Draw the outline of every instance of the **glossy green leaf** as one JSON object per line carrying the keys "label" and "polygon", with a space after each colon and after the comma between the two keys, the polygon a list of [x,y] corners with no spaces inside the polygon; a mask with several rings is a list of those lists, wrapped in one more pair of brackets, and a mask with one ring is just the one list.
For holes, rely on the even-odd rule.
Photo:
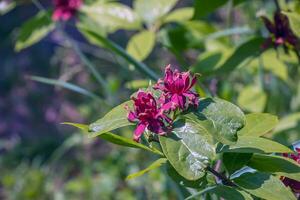
{"label": "glossy green leaf", "polygon": [[167,162],[167,159],[165,158],[161,158],[159,159],[154,162],[148,167],[138,172],[131,174],[126,177],[126,180],[128,180],[136,178],[143,175],[148,172],[154,169],[158,168]]}
{"label": "glossy green leaf", "polygon": [[283,131],[286,130],[296,127],[300,122],[300,112],[296,113],[294,113],[286,116],[280,119],[279,123],[278,124],[274,130],[274,133],[278,133]]}
{"label": "glossy green leaf", "polygon": [[222,158],[225,167],[230,174],[231,174],[245,166],[248,162],[251,159],[252,155],[251,153],[231,153],[227,152],[229,153],[223,153],[223,160]]}
{"label": "glossy green leaf", "polygon": [[196,18],[200,18],[204,17],[209,14],[216,10],[218,8],[222,6],[226,3],[227,3],[227,0],[216,0],[212,1],[208,0],[195,0],[194,3],[195,13],[194,17]]}
{"label": "glossy green leaf", "polygon": [[238,132],[239,135],[250,136],[261,136],[267,133],[273,129],[278,123],[278,119],[277,116],[266,113],[252,113],[246,115],[246,123],[244,127]]}
{"label": "glossy green leaf", "polygon": [[254,173],[246,173],[237,178],[234,179],[234,181],[237,185],[251,194],[260,198],[268,200],[296,200],[296,197],[294,195],[278,178],[266,173],[256,172]]}
{"label": "glossy green leaf", "polygon": [[214,158],[215,152],[214,146],[212,145],[211,136],[209,135],[202,129],[194,123],[189,120],[178,120],[174,125],[173,131],[166,136],[160,136],[159,138],[163,151],[165,155],[168,159],[170,163],[181,176],[188,180],[197,180],[205,175],[205,169],[212,159]]}
{"label": "glossy green leaf", "polygon": [[197,180],[188,180],[184,178],[184,177],[177,173],[177,172],[172,166],[170,163],[167,163],[167,172],[168,174],[175,182],[184,187],[195,188],[200,189],[198,188],[203,188],[207,185],[207,181],[206,176],[204,176]]}
{"label": "glossy green leaf", "polygon": [[30,19],[21,26],[23,27],[20,28],[15,48],[16,51],[19,51],[32,45],[38,42],[43,38],[56,27],[53,21],[49,18],[50,12],[42,11],[37,14],[37,15]]}
{"label": "glossy green leaf", "polygon": [[127,47],[126,49],[128,53],[129,54],[134,58],[139,61],[141,61],[148,57],[148,56],[151,52],[153,49],[155,45],[155,33],[151,31],[145,30],[144,30],[132,36],[127,45]]}
{"label": "glossy green leaf", "polygon": [[248,164],[248,166],[263,172],[269,172],[274,173],[278,175],[287,177],[296,180],[300,181],[300,167],[298,163],[291,159],[283,157],[284,156],[268,155],[258,154],[254,154],[250,160]]}
{"label": "glossy green leaf", "polygon": [[184,8],[180,8],[173,11],[167,15],[163,18],[163,23],[177,22],[181,22],[186,21],[192,18],[194,13],[194,8],[190,7],[186,7]]}
{"label": "glossy green leaf", "polygon": [[103,117],[91,124],[90,123],[89,129],[90,135],[91,137],[95,137],[107,132],[123,127],[131,125],[133,125],[132,123],[128,121],[127,116],[128,112],[125,108],[126,104],[129,108],[133,104],[130,100],[119,105],[114,108]]}
{"label": "glossy green leaf", "polygon": [[215,136],[217,140],[225,144],[231,144],[237,141],[237,131],[243,127],[245,123],[245,117],[242,111],[238,107],[231,103],[227,101],[217,98],[208,98],[200,100],[198,112],[202,114],[208,119],[212,121],[214,126],[216,130],[216,135]]}
{"label": "glossy green leaf", "polygon": [[293,151],[292,150],[285,146],[281,144],[271,140],[259,137],[247,136],[239,136],[237,143],[232,145],[226,145],[222,146],[219,150],[219,152],[229,152],[248,153],[290,153]]}
{"label": "glossy green leaf", "polygon": [[[107,132],[106,133],[102,133],[101,135],[97,136],[102,139],[117,145],[134,148],[138,148],[141,149],[157,154],[161,156],[164,156],[160,151],[154,148],[151,148],[144,145],[140,143],[133,141],[133,139],[126,138],[113,133]],[[89,134],[89,125],[74,123],[66,122],[62,124],[64,124],[73,126],[83,131],[84,133]]]}
{"label": "glossy green leaf", "polygon": [[162,17],[166,14],[174,7],[178,0],[150,0],[152,1],[146,0],[135,0],[134,3],[134,9],[141,17],[146,24],[153,24]]}
{"label": "glossy green leaf", "polygon": [[295,12],[283,12],[283,14],[287,16],[289,20],[291,28],[293,30],[293,34],[294,32],[299,38],[300,36],[300,14],[299,14]]}
{"label": "glossy green leaf", "polygon": [[228,200],[253,200],[253,198],[247,192],[240,190],[236,188],[231,187],[223,185],[220,185],[218,186],[212,190],[211,190],[207,193],[214,194],[217,196],[217,197]]}
{"label": "glossy green leaf", "polygon": [[257,56],[261,50],[261,46],[265,39],[264,38],[256,37],[258,38],[253,38],[249,40],[242,44],[238,47],[236,49],[233,53],[225,62],[225,63],[220,66],[216,71],[216,73],[221,74],[227,73],[232,71],[237,67],[244,61],[249,58]]}
{"label": "glossy green leaf", "polygon": [[101,27],[103,27],[109,32],[113,32],[119,29],[135,30],[140,28],[141,26],[141,22],[139,16],[129,7],[123,4],[114,2],[103,2],[101,3],[97,2],[95,3],[90,5],[86,5],[81,7],[81,12],[83,12],[86,16],[90,17],[93,21],[98,23]]}
{"label": "glossy green leaf", "polygon": [[237,101],[240,106],[244,109],[251,112],[262,112],[264,109],[266,105],[267,100],[267,96],[265,92],[259,87],[250,85],[250,86],[245,87],[240,93]]}

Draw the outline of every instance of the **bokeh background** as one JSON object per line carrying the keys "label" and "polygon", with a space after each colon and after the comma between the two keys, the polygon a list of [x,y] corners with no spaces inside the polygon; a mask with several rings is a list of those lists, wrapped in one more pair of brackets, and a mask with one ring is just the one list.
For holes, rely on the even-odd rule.
{"label": "bokeh background", "polygon": [[[125,181],[126,176],[145,167],[153,160],[150,154],[139,150],[120,147],[95,138],[90,139],[75,129],[61,124],[63,122],[92,123],[112,107],[125,101],[136,89],[149,84],[149,78],[142,74],[123,59],[110,50],[90,44],[74,26],[67,26],[62,29],[73,39],[89,61],[105,79],[109,91],[104,93],[104,88],[99,85],[76,50],[68,43],[65,34],[60,29],[56,29],[39,42],[17,53],[14,48],[19,30],[23,23],[38,12],[39,8],[32,1],[17,1],[18,6],[4,14],[0,15],[0,190],[0,199],[144,199],[180,199],[180,190],[165,173],[164,169],[154,170],[143,176],[130,181]],[[186,23],[170,23],[161,27],[152,53],[143,61],[153,70],[161,75],[165,66],[170,63],[175,67],[184,70],[188,69],[204,74],[200,79],[202,85],[196,90],[203,96],[216,95],[240,105],[245,111],[273,113],[286,120],[271,137],[282,143],[290,145],[299,139],[300,97],[299,77],[295,70],[299,65],[297,59],[292,52],[285,54],[282,49],[277,50],[283,55],[279,58],[272,48],[264,58],[250,58],[252,49],[240,50],[239,55],[246,55],[246,60],[230,63],[237,68],[222,74],[205,76],[205,72],[212,69],[224,60],[244,42],[255,36],[267,37],[268,33],[258,16],[263,13],[271,18],[276,8],[272,0],[253,0],[235,4],[235,1],[229,1],[212,12],[193,20],[202,22],[199,26]],[[108,36],[112,40],[124,48],[136,31],[118,30]],[[192,0],[180,0],[172,10],[184,7],[200,6]],[[281,6],[296,8],[298,1],[280,1]],[[128,128],[116,132],[130,138],[132,137],[132,129]],[[83,88],[93,94],[92,96],[83,92],[78,92],[74,85]],[[44,0],[40,2],[45,8],[51,8],[52,2]],[[119,2],[132,7],[133,1],[123,0]],[[5,9],[5,5],[3,0],[0,3],[0,11]],[[48,82],[31,76],[47,77]],[[197,40],[202,37],[211,39],[203,41]],[[73,19],[69,24],[75,24],[77,19]],[[50,84],[49,79],[59,81]],[[57,84],[58,82],[73,84],[73,85]],[[260,68],[263,61],[264,68]]]}

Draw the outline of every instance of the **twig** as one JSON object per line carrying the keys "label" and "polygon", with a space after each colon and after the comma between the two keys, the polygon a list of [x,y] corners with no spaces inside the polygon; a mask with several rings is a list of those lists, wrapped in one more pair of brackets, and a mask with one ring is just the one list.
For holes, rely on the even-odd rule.
{"label": "twig", "polygon": [[224,185],[231,186],[235,186],[237,185],[232,182],[232,181],[222,174],[220,174],[220,173],[216,171],[212,168],[208,166],[206,169],[210,172],[215,176],[221,180]]}

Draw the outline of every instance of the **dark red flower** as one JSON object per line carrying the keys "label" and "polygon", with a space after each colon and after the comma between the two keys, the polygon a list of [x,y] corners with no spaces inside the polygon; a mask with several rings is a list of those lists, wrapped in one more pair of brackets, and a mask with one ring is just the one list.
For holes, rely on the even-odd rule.
{"label": "dark red flower", "polygon": [[[296,193],[300,193],[300,182],[286,177],[281,177],[282,182],[287,186],[288,186]],[[296,148],[297,153],[293,154],[288,154],[286,153],[282,155],[285,157],[286,157],[290,158],[294,160],[299,164],[300,164],[300,148]]]}
{"label": "dark red flower", "polygon": [[134,136],[134,140],[138,142],[141,136],[145,130],[146,128],[152,132],[155,133],[162,135],[165,134],[168,129],[170,124],[172,123],[171,119],[166,116],[163,112],[163,110],[158,107],[156,100],[152,95],[151,93],[142,91],[141,90],[137,93],[136,97],[132,97],[132,99],[134,103],[134,109],[133,111],[129,111],[128,116],[128,120],[131,122],[137,122],[138,124],[136,130],[135,128]]}
{"label": "dark red flower", "polygon": [[52,16],[53,21],[57,21],[61,20],[66,21],[73,17],[76,13],[79,8],[82,4],[82,0],[53,0],[54,6],[54,12]]}
{"label": "dark red flower", "polygon": [[178,70],[172,71],[169,64],[165,70],[165,75],[164,79],[160,79],[154,87],[154,89],[163,91],[163,93],[160,100],[163,104],[162,109],[166,111],[172,110],[176,110],[178,108],[182,110],[186,110],[190,106],[198,106],[199,98],[197,93],[191,91],[191,88],[195,85],[196,81],[196,76],[191,76],[190,72],[184,72],[180,73]]}
{"label": "dark red flower", "polygon": [[261,17],[264,23],[270,34],[270,35],[265,42],[262,47],[265,48],[269,48],[272,44],[276,49],[279,45],[283,45],[287,50],[287,45],[292,45],[290,46],[296,47],[298,43],[298,39],[297,38],[292,31],[290,27],[288,18],[283,14],[277,11],[274,15],[274,22],[272,22],[267,18],[263,16]]}

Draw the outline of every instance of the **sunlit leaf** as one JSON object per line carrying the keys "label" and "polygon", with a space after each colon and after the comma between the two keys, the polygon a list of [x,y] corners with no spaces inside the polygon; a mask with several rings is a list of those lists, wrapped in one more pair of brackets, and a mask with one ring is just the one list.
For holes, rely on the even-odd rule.
{"label": "sunlit leaf", "polygon": [[123,127],[131,125],[133,125],[132,123],[128,121],[127,116],[128,111],[125,108],[126,104],[130,109],[130,106],[132,106],[132,101],[128,101],[119,105],[114,108],[103,117],[91,124],[90,123],[89,129],[90,135],[91,137],[95,137],[107,132]]}
{"label": "sunlit leaf", "polygon": [[268,200],[284,200],[282,199],[291,200],[296,200],[296,197],[294,195],[278,178],[266,173],[256,172],[254,173],[246,173],[237,178],[234,179],[234,181],[237,185],[251,194],[260,198]]}
{"label": "sunlit leaf", "polygon": [[175,10],[167,15],[163,18],[163,23],[177,22],[181,22],[186,21],[192,18],[194,13],[194,8],[190,7],[186,7],[184,8],[180,8]]}
{"label": "sunlit leaf", "polygon": [[55,28],[55,25],[53,21],[49,18],[50,14],[50,12],[42,11],[35,16],[23,24],[19,31],[19,32],[15,48],[16,51],[19,51],[32,45],[36,43],[46,36],[47,34]]}
{"label": "sunlit leaf", "polygon": [[178,120],[174,126],[173,131],[166,136],[160,136],[159,139],[164,153],[170,163],[181,176],[188,180],[197,180],[205,175],[205,169],[213,158],[215,154],[214,145],[212,145],[211,137],[204,131],[194,123],[188,120]]}
{"label": "sunlit leaf", "polygon": [[154,162],[148,167],[138,172],[131,174],[126,177],[126,180],[128,180],[136,178],[143,175],[148,172],[154,169],[159,168],[159,167],[167,162],[167,159],[165,158],[161,158],[159,159]]}
{"label": "sunlit leaf", "polygon": [[140,15],[144,22],[145,22],[148,24],[153,24],[171,10],[173,6],[177,3],[178,0],[150,0],[152,1],[146,0],[135,0],[134,3],[134,10]]}
{"label": "sunlit leaf", "polygon": [[242,108],[248,111],[253,112],[262,112],[264,109],[266,105],[267,97],[266,93],[259,87],[257,86],[250,85],[246,87],[239,93],[239,94],[237,102],[241,107]]}
{"label": "sunlit leaf", "polygon": [[237,143],[236,143],[232,145],[225,145],[218,149],[219,152],[228,152],[247,153],[289,153],[293,152],[292,150],[285,146],[281,144],[265,138],[248,136],[239,136],[238,139]]}
{"label": "sunlit leaf", "polygon": [[294,33],[299,37],[300,37],[300,14],[299,14],[295,12],[281,12],[288,17],[290,24],[291,27]]}
{"label": "sunlit leaf", "polygon": [[286,158],[282,156],[270,155],[258,154],[254,154],[250,160],[247,165],[262,172],[269,172],[274,173],[277,175],[284,176],[295,180],[300,181],[300,167],[299,163],[298,163],[293,160],[289,158]]}
{"label": "sunlit leaf", "polygon": [[300,113],[298,112],[299,113],[294,113],[286,116],[280,119],[279,123],[278,124],[274,130],[274,134],[277,133],[296,127],[300,122]]}
{"label": "sunlit leaf", "polygon": [[246,115],[246,123],[244,127],[238,132],[239,135],[250,136],[261,136],[267,133],[273,129],[278,123],[278,117],[267,113],[252,113]]}
{"label": "sunlit leaf", "polygon": [[146,31],[142,31],[131,37],[131,38],[128,42],[126,50],[132,57],[139,61],[141,61],[148,57],[149,53],[150,54],[154,47],[155,43],[155,34],[154,32],[145,30]]}

